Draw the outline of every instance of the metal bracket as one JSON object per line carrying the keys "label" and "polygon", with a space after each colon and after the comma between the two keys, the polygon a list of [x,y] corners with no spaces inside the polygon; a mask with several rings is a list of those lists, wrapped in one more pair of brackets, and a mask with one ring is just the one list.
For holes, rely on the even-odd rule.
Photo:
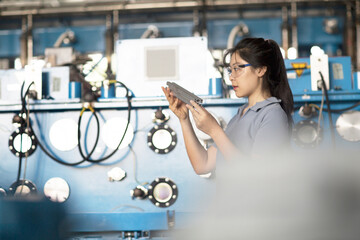
{"label": "metal bracket", "polygon": [[169,229],[173,229],[175,226],[175,210],[167,210],[167,219],[168,227]]}

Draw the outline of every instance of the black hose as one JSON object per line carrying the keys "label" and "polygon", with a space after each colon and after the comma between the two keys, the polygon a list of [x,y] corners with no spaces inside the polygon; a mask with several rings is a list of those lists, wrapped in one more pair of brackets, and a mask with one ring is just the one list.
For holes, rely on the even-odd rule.
{"label": "black hose", "polygon": [[327,107],[330,126],[330,130],[331,134],[333,147],[335,148],[335,135],[333,122],[331,114],[330,102],[329,99],[327,89],[324,78],[321,72],[319,72],[321,79],[323,91],[324,91],[326,100]]}
{"label": "black hose", "polygon": [[22,119],[24,111],[24,106],[22,93],[24,88],[25,82],[26,81],[24,81],[21,87],[20,98],[21,102],[21,106],[20,117],[20,149],[19,160],[18,169],[17,178],[16,182],[19,182],[21,174],[22,162],[22,136],[24,124],[23,117]]}
{"label": "black hose", "polygon": [[[69,163],[62,160],[58,159],[50,154],[46,149],[41,143],[34,130],[33,129],[31,122],[29,122],[29,126],[31,131],[34,135],[36,141],[39,146],[45,154],[53,160],[63,165],[70,166],[76,166],[86,161],[84,159],[78,162],[73,163]],[[26,112],[26,99],[25,99],[33,82],[30,84],[27,90],[23,96],[22,93],[25,82],[24,82],[22,86],[21,94],[22,108],[22,112]],[[22,116],[21,117],[22,119]]]}
{"label": "black hose", "polygon": [[[330,109],[330,112],[334,113],[338,113],[350,110],[360,105],[360,102],[358,102],[349,107],[341,109]],[[324,107],[323,111],[329,111],[329,109],[325,109]]]}
{"label": "black hose", "polygon": [[82,150],[80,141],[81,139],[81,130],[80,128],[82,117],[84,110],[81,111],[78,121],[78,147],[80,154],[84,160],[89,160],[91,156],[95,150],[97,146],[99,138],[100,132],[100,125],[98,117],[95,111],[91,108],[90,110],[91,110],[96,120],[97,126],[97,133],[96,140],[93,147],[90,152],[87,156],[85,156]]}
{"label": "black hose", "polygon": [[[95,160],[91,159],[90,158],[96,148],[98,142],[100,129],[99,120],[97,115],[94,110],[93,113],[96,119],[98,128],[97,136],[96,141],[90,153],[86,156],[84,154],[81,148],[80,143],[81,133],[80,129],[82,114],[81,114],[79,118],[78,131],[78,143],[79,151],[83,159],[77,162],[73,163],[69,163],[55,157],[47,151],[45,147],[41,143],[35,133],[35,132],[32,127],[31,123],[29,123],[30,130],[31,130],[34,135],[36,141],[39,146],[45,154],[53,160],[63,165],[70,166],[75,166],[80,164],[86,161],[94,163],[98,163],[106,160],[115,154],[123,141],[124,138],[128,129],[131,117],[131,108],[132,110],[131,102],[131,98],[129,95],[129,89],[123,83],[119,82],[116,82],[122,85],[126,90],[126,95],[128,106],[128,111],[127,124],[123,135],[116,149],[107,156],[100,159]],[[24,111],[26,111],[26,102],[25,98],[28,93],[30,86],[34,83],[31,83],[26,92],[24,96],[21,96],[22,104]]]}
{"label": "black hose", "polygon": [[[118,83],[123,86],[126,90],[126,96],[128,105],[128,109],[127,123],[125,129],[125,130],[119,143],[113,152],[112,151],[109,155],[99,159],[94,160],[94,159],[87,158],[86,160],[93,163],[99,163],[108,159],[114,155],[118,150],[124,139],[128,129],[129,123],[130,125],[131,115],[131,108],[132,110],[131,102],[131,98],[129,95],[129,90],[126,86],[126,85],[121,82],[117,81],[115,82]],[[79,130],[80,128],[80,121],[79,123]]]}
{"label": "black hose", "polygon": [[[19,162],[18,171],[17,178],[16,182],[18,183],[20,180],[21,173],[22,163],[22,154],[20,154],[19,157]],[[21,143],[20,143],[21,145],[23,144]],[[21,140],[22,142],[22,139]],[[21,150],[21,147],[20,148]]]}

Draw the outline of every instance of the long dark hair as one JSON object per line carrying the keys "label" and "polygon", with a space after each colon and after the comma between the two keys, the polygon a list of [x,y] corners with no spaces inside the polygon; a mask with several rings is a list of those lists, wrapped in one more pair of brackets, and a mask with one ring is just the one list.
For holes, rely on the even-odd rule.
{"label": "long dark hair", "polygon": [[273,40],[265,40],[262,38],[244,38],[234,47],[230,49],[225,53],[223,62],[227,65],[226,60],[228,55],[232,55],[237,52],[240,56],[240,57],[250,64],[255,68],[267,66],[267,70],[263,76],[262,91],[269,91],[271,95],[281,100],[280,104],[287,116],[290,129],[293,123],[292,117],[293,105],[293,96],[288,81],[284,61],[278,44]]}

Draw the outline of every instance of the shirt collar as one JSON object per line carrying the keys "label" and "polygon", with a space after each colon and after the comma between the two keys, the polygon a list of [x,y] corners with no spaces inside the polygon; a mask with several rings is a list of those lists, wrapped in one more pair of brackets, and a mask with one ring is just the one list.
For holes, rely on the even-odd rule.
{"label": "shirt collar", "polygon": [[271,97],[264,100],[265,101],[258,102],[253,106],[248,109],[250,109],[254,111],[257,111],[261,109],[262,108],[274,103],[280,103],[281,101],[282,100],[275,98],[277,97]]}

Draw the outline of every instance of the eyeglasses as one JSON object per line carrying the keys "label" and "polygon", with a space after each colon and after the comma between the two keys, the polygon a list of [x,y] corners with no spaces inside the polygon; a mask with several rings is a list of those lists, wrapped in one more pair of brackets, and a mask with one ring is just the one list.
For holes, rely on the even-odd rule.
{"label": "eyeglasses", "polygon": [[233,67],[227,67],[226,69],[230,77],[231,76],[236,77],[240,75],[243,69],[248,66],[251,66],[251,64],[244,64],[242,65],[236,65]]}

